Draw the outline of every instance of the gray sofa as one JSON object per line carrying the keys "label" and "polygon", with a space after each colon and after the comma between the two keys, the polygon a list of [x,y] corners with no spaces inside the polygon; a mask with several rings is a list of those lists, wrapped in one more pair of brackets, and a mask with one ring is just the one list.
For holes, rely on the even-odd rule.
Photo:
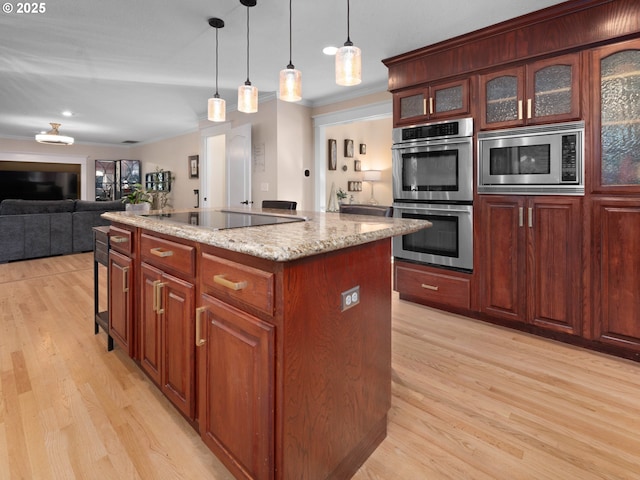
{"label": "gray sofa", "polygon": [[93,247],[93,226],[108,225],[109,221],[102,218],[101,214],[107,211],[124,210],[126,206],[120,201],[101,202],[77,200],[28,200],[6,199],[0,202],[0,262],[91,251]]}

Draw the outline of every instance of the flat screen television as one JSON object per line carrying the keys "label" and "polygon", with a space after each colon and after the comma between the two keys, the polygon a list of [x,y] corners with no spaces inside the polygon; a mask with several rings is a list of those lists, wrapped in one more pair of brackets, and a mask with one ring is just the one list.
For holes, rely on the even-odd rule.
{"label": "flat screen television", "polygon": [[45,200],[78,199],[80,190],[80,166],[72,164],[38,163],[29,162],[0,162],[0,201],[6,198],[32,200]]}

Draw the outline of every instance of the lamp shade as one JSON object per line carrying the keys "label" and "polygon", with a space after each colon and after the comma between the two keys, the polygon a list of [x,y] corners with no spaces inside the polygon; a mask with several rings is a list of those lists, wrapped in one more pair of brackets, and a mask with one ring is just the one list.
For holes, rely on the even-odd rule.
{"label": "lamp shade", "polygon": [[279,82],[279,96],[281,100],[292,102],[298,101],[302,99],[301,90],[302,90],[301,79],[301,72],[294,68],[288,67],[280,71]]}
{"label": "lamp shade", "polygon": [[256,113],[258,110],[258,89],[249,82],[247,82],[238,88],[238,110],[245,113]]}
{"label": "lamp shade", "polygon": [[383,172],[376,170],[368,170],[364,171],[364,181],[371,182],[376,182],[380,181],[382,176],[381,173]]}
{"label": "lamp shade", "polygon": [[361,75],[361,51],[358,47],[351,45],[344,45],[338,49],[335,58],[335,64],[336,82],[338,85],[351,86],[360,84],[362,80]]}
{"label": "lamp shade", "polygon": [[215,122],[224,122],[226,119],[226,104],[225,100],[219,97],[214,96],[214,97],[208,99],[208,120]]}

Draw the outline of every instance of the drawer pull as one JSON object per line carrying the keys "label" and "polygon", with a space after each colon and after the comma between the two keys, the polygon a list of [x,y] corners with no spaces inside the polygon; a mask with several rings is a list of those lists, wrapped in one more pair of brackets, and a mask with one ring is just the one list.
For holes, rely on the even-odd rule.
{"label": "drawer pull", "polygon": [[438,291],[439,289],[439,287],[437,286],[426,284],[421,284],[421,286],[422,288],[434,291]]}
{"label": "drawer pull", "polygon": [[248,281],[233,282],[225,278],[225,275],[215,275],[213,278],[214,282],[232,290],[240,290],[248,286]]}
{"label": "drawer pull", "polygon": [[109,238],[112,243],[124,243],[128,242],[128,237],[120,236],[113,236]]}
{"label": "drawer pull", "polygon": [[150,253],[156,256],[161,257],[168,257],[173,255],[173,251],[169,250],[164,250],[160,247],[158,247],[150,249]]}
{"label": "drawer pull", "polygon": [[206,312],[207,308],[205,307],[200,307],[196,309],[196,322],[195,343],[196,347],[200,347],[204,345],[206,341],[202,336],[201,331],[201,327],[202,315]]}

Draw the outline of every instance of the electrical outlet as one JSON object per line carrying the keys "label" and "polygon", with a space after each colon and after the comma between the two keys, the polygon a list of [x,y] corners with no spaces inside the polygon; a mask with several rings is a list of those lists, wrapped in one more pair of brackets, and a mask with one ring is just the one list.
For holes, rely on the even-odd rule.
{"label": "electrical outlet", "polygon": [[344,311],[356,305],[360,302],[360,289],[359,285],[341,293],[341,311]]}

